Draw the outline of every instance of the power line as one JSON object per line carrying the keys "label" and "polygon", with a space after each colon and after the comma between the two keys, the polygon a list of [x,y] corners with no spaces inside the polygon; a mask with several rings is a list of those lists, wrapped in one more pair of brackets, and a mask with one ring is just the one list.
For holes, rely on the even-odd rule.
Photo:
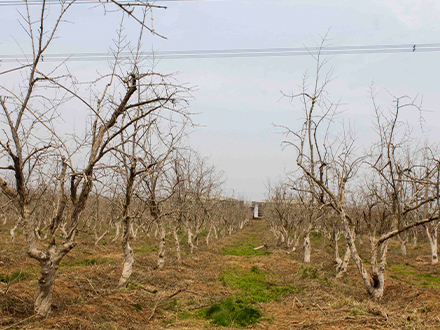
{"label": "power line", "polygon": [[[209,1],[207,0],[156,0],[152,1],[134,0],[120,0],[117,2],[126,6],[152,5],[156,2],[188,2]],[[5,6],[19,6],[29,5],[31,6],[44,4],[42,0],[31,0],[27,1],[23,0],[0,0],[0,7]],[[111,2],[103,0],[102,1],[98,0],[76,0],[74,4],[97,4],[101,3],[104,4],[111,4]],[[47,0],[44,2],[48,5],[55,5],[60,4],[60,0]],[[73,2],[71,1],[66,1],[66,4]]]}
{"label": "power line", "polygon": [[[320,54],[324,56],[374,54],[413,53],[440,52],[440,43],[430,43],[428,44],[415,44],[381,45],[347,46],[325,47],[321,48],[317,47],[305,48],[269,48],[247,49],[196,50],[178,51],[167,51],[147,52],[142,54],[140,58],[155,58],[161,60],[190,59],[242,58],[265,57],[302,56],[307,56]],[[44,54],[43,61],[48,62],[73,61],[104,61],[113,58],[109,53],[95,52],[89,53],[76,53]],[[21,55],[13,54],[7,55],[0,55],[0,59],[3,63],[18,62],[28,62],[28,59],[32,59],[32,55],[28,54]],[[128,52],[123,52],[119,54],[120,58],[129,58],[133,55]]]}

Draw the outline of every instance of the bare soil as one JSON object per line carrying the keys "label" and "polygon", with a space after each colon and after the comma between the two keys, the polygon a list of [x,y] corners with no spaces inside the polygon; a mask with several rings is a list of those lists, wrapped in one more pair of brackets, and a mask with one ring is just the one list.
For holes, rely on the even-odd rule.
{"label": "bare soil", "polygon": [[[326,239],[318,235],[312,237],[312,263],[306,267],[301,261],[301,253],[277,247],[264,221],[258,220],[246,226],[242,231],[220,239],[206,247],[203,237],[194,256],[184,249],[183,263],[178,266],[171,237],[168,241],[169,248],[166,258],[166,267],[162,270],[156,269],[155,238],[139,237],[133,242],[136,262],[131,280],[127,288],[116,288],[121,271],[123,257],[119,244],[111,243],[111,233],[95,247],[93,235],[80,234],[79,244],[62,262],[54,289],[53,312],[45,319],[33,314],[33,296],[36,290],[39,268],[37,263],[27,257],[21,237],[12,245],[7,228],[0,232],[0,329],[203,329],[219,329],[207,320],[197,316],[197,311],[237,292],[220,280],[223,271],[236,268],[249,270],[255,267],[267,273],[267,285],[291,285],[298,289],[273,301],[255,304],[263,311],[263,317],[249,329],[440,329],[440,266],[430,266],[429,244],[423,243],[415,248],[409,247],[407,256],[401,256],[396,242],[391,242],[384,297],[379,301],[370,301],[353,264],[342,278],[336,280],[332,255],[332,248]],[[265,253],[258,255],[229,255],[224,253],[244,242],[257,246],[266,244]],[[368,241],[362,244],[364,258],[368,259]],[[304,270],[311,270],[314,276],[310,276]]]}

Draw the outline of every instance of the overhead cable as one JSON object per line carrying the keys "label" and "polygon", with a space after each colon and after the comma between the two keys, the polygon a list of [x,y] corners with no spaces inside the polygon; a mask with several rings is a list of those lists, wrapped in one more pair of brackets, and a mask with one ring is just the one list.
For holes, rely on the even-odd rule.
{"label": "overhead cable", "polygon": [[[156,0],[152,1],[144,0],[118,0],[117,3],[127,6],[152,5],[156,2],[196,2],[202,0]],[[42,0],[27,0],[29,1],[21,0],[0,0],[0,6],[22,6],[27,5],[32,6],[44,4]],[[112,2],[105,0],[75,0],[75,4],[100,4],[98,3],[107,4]],[[63,2],[59,0],[46,0],[45,3],[47,5],[58,5]],[[63,3],[68,4],[74,1],[67,0]]]}
{"label": "overhead cable", "polygon": [[[267,57],[298,56],[317,55],[319,54],[323,56],[373,54],[414,53],[436,52],[440,51],[440,43],[431,43],[427,44],[410,44],[388,45],[341,46],[334,47],[286,48],[269,48],[247,49],[196,50],[144,52],[139,56],[143,59],[152,58],[159,60],[192,59],[238,58]],[[75,53],[43,54],[43,62],[78,61],[104,61],[113,59],[113,55],[109,53],[95,52],[87,53]],[[32,58],[32,54],[2,54],[0,60],[4,63],[12,62],[29,63]],[[123,52],[119,54],[119,58],[133,58],[132,54],[128,52]]]}

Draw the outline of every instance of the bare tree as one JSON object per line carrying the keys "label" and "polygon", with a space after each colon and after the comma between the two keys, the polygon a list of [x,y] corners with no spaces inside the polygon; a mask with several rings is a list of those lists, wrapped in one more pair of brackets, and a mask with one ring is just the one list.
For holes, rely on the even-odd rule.
{"label": "bare tree", "polygon": [[[340,225],[356,266],[368,293],[375,299],[382,297],[384,286],[384,274],[386,265],[387,245],[388,240],[416,226],[439,219],[438,213],[433,214],[421,220],[404,224],[403,217],[408,213],[412,212],[434,198],[430,197],[421,201],[416,197],[420,191],[410,194],[409,190],[401,191],[401,184],[407,180],[414,183],[415,178],[406,178],[404,174],[410,172],[397,161],[395,131],[399,113],[404,108],[416,106],[414,102],[402,103],[402,98],[395,98],[395,107],[392,113],[391,119],[383,123],[382,113],[375,107],[378,119],[378,129],[380,138],[379,147],[380,151],[372,165],[382,179],[392,187],[392,206],[391,217],[392,221],[391,228],[377,239],[373,239],[371,246],[371,276],[367,271],[359,254],[355,238],[356,214],[348,202],[347,195],[351,193],[347,190],[347,183],[355,177],[365,157],[356,156],[355,139],[355,132],[352,125],[343,123],[338,131],[335,119],[338,104],[332,103],[325,89],[331,80],[331,73],[321,79],[323,63],[319,53],[315,58],[317,65],[313,84],[309,93],[306,77],[300,94],[289,95],[291,100],[301,99],[304,111],[304,121],[302,127],[297,131],[284,127],[286,134],[294,139],[284,141],[285,145],[293,146],[297,152],[296,162],[298,166],[314,188],[310,190],[321,203],[331,207],[338,213]],[[399,197],[408,196],[406,205]]]}
{"label": "bare tree", "polygon": [[[25,229],[28,255],[39,262],[41,268],[35,301],[35,309],[39,314],[46,315],[50,312],[55,274],[63,257],[75,246],[80,217],[85,208],[96,179],[95,175],[117,144],[118,137],[136,123],[144,119],[156,110],[174,102],[179,98],[180,88],[171,84],[160,84],[160,92],[146,93],[144,86],[151,87],[151,73],[142,71],[137,57],[129,63],[120,58],[122,40],[117,41],[117,47],[114,51],[115,60],[109,73],[86,85],[79,84],[64,63],[54,68],[43,64],[43,55],[54,40],[56,33],[66,14],[75,1],[60,1],[56,17],[52,16],[56,11],[48,12],[46,1],[43,1],[37,18],[33,17],[34,12],[27,2],[23,18],[32,48],[32,57],[25,63],[1,74],[21,74],[27,77],[20,86],[0,86],[4,96],[0,96],[0,103],[3,113],[3,136],[1,144],[2,170],[5,175],[0,176],[1,191],[13,204]],[[57,197],[53,216],[49,222],[49,232],[45,249],[37,242],[36,230],[39,226],[34,217],[32,205],[41,192],[33,187],[40,173],[50,173],[41,179],[48,181],[50,177],[56,177],[55,193]],[[67,142],[63,135],[55,130],[55,123],[62,114],[60,110],[68,105],[86,110],[91,121],[90,128],[82,138],[75,136],[73,141]],[[154,33],[144,22],[147,12],[154,7],[149,4],[141,7],[141,19],[117,1],[110,2],[140,24],[142,30],[147,28]],[[68,222],[64,227],[65,235],[61,242],[57,242],[55,234],[64,219]],[[7,172],[13,173],[14,179],[10,181]],[[140,97],[134,100],[136,91],[140,91]]]}

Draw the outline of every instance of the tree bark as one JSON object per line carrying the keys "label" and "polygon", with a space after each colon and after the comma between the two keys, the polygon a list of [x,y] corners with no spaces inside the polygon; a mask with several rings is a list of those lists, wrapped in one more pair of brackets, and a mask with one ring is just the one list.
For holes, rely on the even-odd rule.
{"label": "tree bark", "polygon": [[347,247],[344,256],[342,260],[338,257],[336,260],[337,263],[339,259],[339,264],[338,262],[336,268],[337,273],[336,278],[340,278],[344,272],[345,273],[347,270],[348,264],[351,257],[351,251],[349,246],[347,243]]}
{"label": "tree bark", "polygon": [[438,256],[438,223],[428,225],[432,227],[432,232],[428,226],[425,226],[426,233],[430,244],[431,252],[431,265],[435,265],[439,263]]}
{"label": "tree bark", "polygon": [[53,293],[53,286],[55,279],[56,272],[58,268],[58,265],[53,264],[51,260],[49,259],[40,261],[40,266],[41,268],[40,273],[40,277],[38,283],[37,291],[34,304],[35,311],[42,316],[46,316],[50,313]]}
{"label": "tree bark", "polygon": [[181,258],[181,250],[180,243],[178,235],[177,229],[176,226],[173,230],[173,234],[176,247],[176,252],[178,264],[180,265],[182,261]]}
{"label": "tree bark", "polygon": [[120,287],[124,286],[129,279],[132,273],[134,260],[134,254],[132,249],[129,243],[129,241],[124,239],[123,242],[122,246],[124,254],[124,261],[122,274],[119,280],[118,286]]}
{"label": "tree bark", "polygon": [[158,268],[162,270],[165,264],[165,255],[166,235],[166,230],[165,226],[164,221],[163,219],[160,219],[159,224],[159,232],[160,238],[158,252]]}
{"label": "tree bark", "polygon": [[307,233],[304,238],[304,263],[310,263],[311,255],[311,246],[310,237],[310,233]]}

